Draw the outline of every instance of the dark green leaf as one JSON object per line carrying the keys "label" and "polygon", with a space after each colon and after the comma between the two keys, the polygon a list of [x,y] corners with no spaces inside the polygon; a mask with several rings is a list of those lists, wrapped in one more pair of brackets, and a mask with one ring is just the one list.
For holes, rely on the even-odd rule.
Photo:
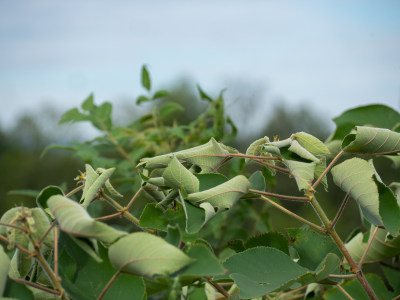
{"label": "dark green leaf", "polygon": [[95,107],[94,102],[94,95],[92,94],[91,93],[81,105],[81,108],[86,111],[90,111]]}
{"label": "dark green leaf", "polygon": [[262,246],[268,247],[275,248],[289,255],[288,242],[286,238],[281,234],[277,232],[267,232],[269,233],[264,233],[260,235],[252,237],[248,240],[246,241],[244,245],[246,249]]}
{"label": "dark green leaf", "polygon": [[154,94],[153,99],[164,98],[169,96],[170,95],[168,91],[166,90],[159,90]]}
{"label": "dark green leaf", "polygon": [[251,183],[251,188],[257,190],[261,191],[265,191],[266,186],[265,181],[265,179],[261,171],[256,171],[250,176],[249,180]]}
{"label": "dark green leaf", "polygon": [[70,122],[76,123],[75,122],[87,121],[91,121],[92,119],[93,118],[88,115],[84,114],[79,111],[78,108],[74,108],[64,113],[59,122],[59,124],[62,124]]}
{"label": "dark green leaf", "polygon": [[150,91],[151,89],[151,82],[149,73],[147,69],[146,65],[144,65],[142,66],[141,77],[141,81],[142,85],[146,90]]}
{"label": "dark green leaf", "polygon": [[316,269],[316,277],[318,281],[320,281],[326,279],[330,275],[338,272],[338,271],[341,261],[337,255],[332,253],[328,253],[326,257],[324,259]]}
{"label": "dark green leaf", "polygon": [[51,196],[56,195],[64,195],[62,189],[57,186],[49,186],[41,190],[36,199],[37,206],[41,208],[46,211],[47,208],[48,210],[47,201]]}
{"label": "dark green leaf", "polygon": [[200,184],[199,189],[199,191],[204,191],[215,187],[228,181],[228,180],[224,175],[215,173],[207,173],[205,174],[195,174],[195,175],[199,180]]}
{"label": "dark green leaf", "polygon": [[395,295],[399,295],[400,293],[400,271],[390,267],[382,266],[385,276],[389,283],[392,288],[393,288]]}
{"label": "dark green leaf", "polygon": [[3,295],[4,290],[6,282],[7,282],[9,268],[10,266],[10,261],[8,257],[5,253],[3,248],[1,244],[0,247],[0,295]]}
{"label": "dark green leaf", "polygon": [[164,216],[164,213],[161,207],[154,203],[151,203],[147,204],[142,213],[140,219],[140,226],[144,228],[148,228],[162,231],[166,231],[168,226],[169,222],[168,218]]}
{"label": "dark green leaf", "polygon": [[143,96],[139,96],[136,101],[136,104],[141,104],[139,103],[151,101],[151,99],[149,97],[145,96],[141,95]]}
{"label": "dark green leaf", "polygon": [[8,299],[15,300],[13,299],[33,300],[35,299],[32,292],[27,288],[24,284],[18,283],[10,279],[9,278],[6,284],[4,292],[3,297],[4,300]]}
{"label": "dark green leaf", "polygon": [[169,115],[178,111],[184,111],[184,109],[179,103],[173,102],[167,102],[165,103],[164,103],[160,110],[160,114],[161,118],[165,118],[169,116]]}
{"label": "dark green leaf", "polygon": [[201,99],[204,100],[211,102],[213,102],[213,99],[206,94],[201,88],[198,84],[197,87],[197,88],[199,92]]}
{"label": "dark green leaf", "polygon": [[76,149],[75,147],[62,145],[56,144],[51,144],[47,146],[46,146],[42,152],[40,156],[40,158],[42,158],[46,155],[49,150],[56,149],[71,151],[75,151]]}

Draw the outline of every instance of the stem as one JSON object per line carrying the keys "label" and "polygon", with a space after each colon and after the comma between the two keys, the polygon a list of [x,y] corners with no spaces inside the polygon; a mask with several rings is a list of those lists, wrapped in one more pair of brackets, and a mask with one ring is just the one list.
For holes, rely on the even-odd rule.
{"label": "stem", "polygon": [[42,290],[48,293],[50,293],[56,295],[60,295],[60,291],[54,290],[38,284],[33,282],[17,278],[10,278],[13,280],[20,283],[31,286],[32,287]]}
{"label": "stem", "polygon": [[138,226],[139,226],[139,220],[134,216],[126,210],[126,209],[113,199],[111,197],[104,193],[102,193],[102,197],[107,201],[119,211],[128,219],[134,223]]}
{"label": "stem", "polygon": [[373,240],[377,232],[378,228],[378,226],[376,226],[373,231],[369,238],[368,244],[367,245],[359,262],[358,263],[359,267],[361,268],[369,250]]}
{"label": "stem", "polygon": [[55,226],[54,231],[54,273],[56,278],[60,278],[58,272],[58,228],[59,227]]}
{"label": "stem", "polygon": [[[23,252],[28,255],[31,256],[34,254],[25,248],[17,244],[15,244],[15,247]],[[10,244],[10,240],[5,237],[1,235],[0,236],[0,240],[2,240],[8,244]]]}
{"label": "stem", "polygon": [[308,287],[308,285],[304,285],[306,286],[302,286],[298,288],[297,288],[285,293],[281,294],[280,296],[286,297],[287,296],[293,294],[302,290]]}
{"label": "stem", "polygon": [[119,212],[109,215],[96,218],[94,219],[97,221],[101,221],[110,219],[120,216],[122,216],[122,212]]}
{"label": "stem", "polygon": [[348,293],[344,288],[339,285],[336,285],[339,290],[350,300],[354,300],[354,297],[353,299],[349,293],[348,295]]}
{"label": "stem", "polygon": [[346,205],[350,196],[351,195],[347,194],[344,199],[334,219],[332,222],[331,227],[334,228],[342,213],[343,212]]}
{"label": "stem", "polygon": [[338,153],[328,166],[320,176],[315,182],[312,186],[312,190],[315,190],[316,187],[327,173],[328,173],[335,163],[340,157],[344,152],[343,150]]}
{"label": "stem", "polygon": [[143,189],[143,187],[140,187],[140,188],[135,194],[126,207],[126,209],[129,209],[131,205],[132,205],[134,201]]}
{"label": "stem", "polygon": [[112,284],[117,278],[121,273],[121,272],[122,271],[118,270],[109,281],[97,299],[97,300],[101,300],[104,296]]}
{"label": "stem", "polygon": [[274,165],[263,161],[258,159],[255,159],[253,160],[261,164],[266,166],[277,170],[287,174],[290,174],[290,170],[289,172],[288,170]]}
{"label": "stem", "polygon": [[342,275],[332,274],[328,276],[331,278],[338,278],[347,279],[356,278],[356,275],[354,274]]}
{"label": "stem", "polygon": [[231,298],[230,297],[230,294],[221,286],[217,283],[213,283],[209,278],[206,278],[207,282],[210,284],[220,293],[227,299]]}
{"label": "stem", "polygon": [[271,157],[259,156],[249,155],[238,153],[231,153],[227,155],[233,157],[248,158],[252,159],[269,160],[281,160],[281,158],[277,157]]}
{"label": "stem", "polygon": [[273,193],[266,192],[252,189],[249,189],[249,192],[262,195],[270,196],[276,198],[290,200],[301,201],[305,202],[309,202],[309,198],[305,197],[293,196],[282,195]]}
{"label": "stem", "polygon": [[348,262],[351,268],[351,270],[357,277],[357,278],[370,298],[374,300],[378,300],[378,298],[366,279],[362,271],[356,263],[348,251],[343,242],[339,236],[336,232],[331,226],[331,224],[327,216],[317,200],[314,196],[310,199],[312,204],[325,227],[327,232],[336,244]]}
{"label": "stem", "polygon": [[324,232],[326,232],[327,231],[323,228],[301,217],[287,209],[268,198],[264,196],[261,196],[261,198],[274,206],[283,212],[308,225],[319,231]]}
{"label": "stem", "polygon": [[3,226],[12,228],[20,230],[26,233],[27,233],[27,229],[19,226],[7,223],[0,222],[0,226]]}
{"label": "stem", "polygon": [[54,220],[47,230],[40,239],[38,243],[40,245],[42,245],[43,242],[46,237],[55,225],[56,224],[56,220],[55,222]]}
{"label": "stem", "polygon": [[82,186],[79,186],[76,188],[72,190],[68,193],[64,196],[67,197],[68,197],[74,194],[80,190],[84,188],[84,185],[80,185]]}

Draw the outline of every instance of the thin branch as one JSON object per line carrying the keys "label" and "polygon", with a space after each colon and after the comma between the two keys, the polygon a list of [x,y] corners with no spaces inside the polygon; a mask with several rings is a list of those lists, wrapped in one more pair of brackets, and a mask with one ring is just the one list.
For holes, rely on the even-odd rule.
{"label": "thin branch", "polygon": [[140,187],[140,188],[135,194],[128,204],[126,205],[126,209],[129,209],[130,207],[133,203],[136,198],[137,198],[141,191],[143,191],[143,187]]}
{"label": "thin branch", "polygon": [[26,233],[27,231],[27,229],[26,228],[11,224],[7,223],[0,222],[0,226],[3,226],[12,228],[20,230]]}
{"label": "thin branch", "polygon": [[110,219],[120,216],[124,215],[123,214],[122,212],[119,212],[109,215],[96,218],[94,219],[97,221],[101,221]]}
{"label": "thin branch", "polygon": [[305,286],[302,286],[298,288],[292,290],[288,292],[281,294],[283,295],[280,295],[285,297],[289,295],[293,294],[302,290],[308,287],[308,285],[303,285]]}
{"label": "thin branch", "polygon": [[339,290],[350,300],[354,300],[354,298],[352,298],[350,294],[342,287],[340,285],[336,285]]}
{"label": "thin branch", "polygon": [[252,193],[268,196],[270,196],[276,198],[288,200],[300,201],[305,202],[309,202],[309,198],[307,197],[293,196],[283,195],[272,193],[262,191],[251,189],[249,189],[249,192]]}
{"label": "thin branch", "polygon": [[102,193],[102,197],[119,211],[123,213],[123,215],[138,226],[139,226],[139,220],[134,216],[126,210],[126,209],[113,199],[111,197],[104,193]]}
{"label": "thin branch", "polygon": [[40,245],[42,245],[43,242],[46,237],[50,232],[55,225],[56,225],[56,221],[54,220],[47,230],[40,239],[38,243]]}
{"label": "thin branch", "polygon": [[[34,254],[25,248],[17,244],[15,244],[15,247],[23,252],[28,255],[31,256]],[[9,239],[8,239],[2,235],[0,235],[0,240],[2,240],[8,244],[10,244],[11,243]]]}
{"label": "thin branch", "polygon": [[293,297],[289,299],[292,300],[302,298],[306,295],[306,293],[302,293],[302,294],[295,295],[294,297]]}
{"label": "thin branch", "polygon": [[15,281],[23,284],[26,285],[39,289],[48,293],[56,295],[60,295],[60,291],[54,290],[38,284],[33,282],[17,278],[10,278]]}
{"label": "thin branch", "polygon": [[217,283],[213,283],[209,278],[206,278],[207,282],[210,284],[220,293],[227,299],[231,298],[230,297],[230,294],[221,286]]}
{"label": "thin branch", "polygon": [[349,199],[350,195],[351,194],[347,194],[344,199],[334,219],[331,224],[331,228],[335,228],[335,226],[340,217],[343,212],[346,205]]}
{"label": "thin branch", "polygon": [[277,157],[271,157],[261,156],[249,155],[238,153],[231,153],[227,155],[233,157],[248,158],[252,159],[269,160],[281,160],[281,158]]}
{"label": "thin branch", "polygon": [[65,195],[65,197],[69,197],[71,196],[80,190],[84,188],[84,185],[80,185],[82,186],[79,186],[76,188],[70,191],[70,192]]}
{"label": "thin branch", "polygon": [[323,232],[327,231],[325,229],[303,218],[294,213],[289,210],[278,204],[272,200],[264,196],[261,196],[261,198],[274,206],[283,212],[308,225],[319,231]]}
{"label": "thin branch", "polygon": [[330,163],[328,166],[320,176],[314,183],[312,186],[312,190],[316,190],[315,189],[320,182],[323,178],[330,170],[336,162],[341,156],[344,152],[343,150],[341,151],[340,151]]}
{"label": "thin branch", "polygon": [[258,159],[255,159],[253,160],[261,164],[266,166],[277,170],[284,173],[289,174],[290,174],[290,171],[288,170],[274,165],[263,161]]}
{"label": "thin branch", "polygon": [[118,270],[109,281],[97,299],[97,300],[101,300],[104,296],[112,284],[117,278],[121,273],[121,272],[122,271]]}
{"label": "thin branch", "polygon": [[337,278],[348,279],[354,278],[358,277],[354,274],[339,275],[337,274],[332,274],[328,276],[331,278]]}
{"label": "thin branch", "polygon": [[55,226],[54,231],[54,255],[53,253],[54,259],[54,273],[56,278],[59,278],[58,267],[58,228],[59,227]]}
{"label": "thin branch", "polygon": [[214,169],[210,172],[213,173],[217,170],[224,164],[230,160],[232,159],[232,157],[226,156],[223,160],[219,162],[217,166],[213,168]]}
{"label": "thin branch", "polygon": [[400,295],[397,296],[391,300],[399,300],[400,299]]}
{"label": "thin branch", "polygon": [[369,238],[368,243],[359,262],[358,264],[360,268],[363,264],[366,257],[369,249],[378,230],[378,227],[376,226],[373,231]]}

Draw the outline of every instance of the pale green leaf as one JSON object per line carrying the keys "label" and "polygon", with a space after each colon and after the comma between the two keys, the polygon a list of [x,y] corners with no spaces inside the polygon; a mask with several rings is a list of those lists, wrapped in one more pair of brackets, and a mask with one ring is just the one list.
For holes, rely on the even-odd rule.
{"label": "pale green leaf", "polygon": [[194,175],[180,163],[178,159],[175,156],[170,162],[162,175],[165,181],[165,184],[175,189],[179,190],[183,187],[187,193],[194,193],[199,191],[199,181],[195,175]]}
{"label": "pale green leaf", "polygon": [[[323,173],[326,169],[326,158],[324,155],[322,158],[321,156],[320,163],[315,164],[314,176],[315,178],[319,178]],[[322,178],[321,183],[324,185],[325,191],[328,191],[328,186],[327,175],[326,175]]]}
{"label": "pale green leaf", "polygon": [[175,102],[168,102],[164,104],[163,105],[160,110],[160,115],[162,118],[166,118],[167,117],[171,114],[175,112],[182,111],[184,111],[184,109],[179,103]]}
{"label": "pale green leaf", "polygon": [[123,195],[118,192],[112,185],[109,179],[107,181],[106,179],[105,186],[107,190],[112,196],[119,197],[123,197]]}
{"label": "pale green leaf", "polygon": [[312,154],[316,156],[321,155],[329,155],[330,151],[329,150],[325,144],[315,137],[307,133],[303,132],[297,132],[291,136],[291,138],[297,140],[300,145],[306,149]]}
{"label": "pale green leaf", "polygon": [[91,93],[81,105],[81,108],[86,111],[90,111],[95,107],[94,102],[94,95],[92,94]]}
{"label": "pale green leaf", "polygon": [[3,248],[1,244],[0,246],[0,295],[4,295],[3,294],[5,287],[7,281],[10,264],[10,261]]}
{"label": "pale green leaf", "polygon": [[296,140],[292,140],[290,147],[287,149],[290,151],[307,160],[309,160],[313,162],[318,163],[321,161],[316,157],[309,151],[305,148]]}
{"label": "pale green leaf", "polygon": [[360,126],[356,126],[356,133],[347,135],[343,141],[342,146],[343,151],[348,152],[354,153],[369,154],[392,154],[400,152],[400,133],[399,133],[386,129]]}
{"label": "pale green leaf", "polygon": [[159,90],[156,92],[155,93],[153,97],[153,99],[156,99],[168,97],[171,94],[166,90]]}
{"label": "pale green leaf", "polygon": [[[259,139],[255,141],[250,145],[246,151],[246,155],[256,156],[262,153],[264,148],[265,144],[269,142],[269,141],[268,137],[264,136],[266,137]],[[245,161],[247,163],[252,160],[250,158],[246,158]]]}
{"label": "pale green leaf", "polygon": [[251,185],[250,181],[243,175],[239,175],[226,182],[219,185],[215,187],[201,192],[189,194],[187,198],[188,201],[196,205],[200,205],[201,203],[206,202],[210,203],[213,207],[218,208],[230,208],[243,194],[247,193]]}
{"label": "pale green leaf", "polygon": [[[379,228],[373,240],[365,258],[365,263],[377,262],[400,254],[400,236],[390,240],[386,239],[388,234],[386,230]],[[346,247],[353,258],[357,262],[360,260],[367,246],[369,234],[369,232],[365,233],[359,233],[350,240],[346,245]]]}
{"label": "pale green leaf", "polygon": [[315,163],[307,163],[296,161],[289,160],[284,161],[287,166],[288,166],[290,173],[295,179],[299,190],[308,190],[311,186],[311,184],[314,178],[315,167]]}
{"label": "pale green leaf", "polygon": [[251,298],[258,297],[275,290],[309,273],[308,269],[302,267],[297,264],[286,254],[276,249],[267,247],[255,247],[233,255],[224,262],[223,266],[228,269],[229,276],[233,279],[240,289],[240,298]]}
{"label": "pale green leaf", "polygon": [[82,113],[77,109],[79,108],[74,108],[69,110],[63,114],[60,121],[59,120],[59,124],[62,124],[70,122],[76,123],[75,122],[87,121],[91,121],[92,119],[92,117],[88,115]]}
{"label": "pale green leaf", "polygon": [[331,253],[328,253],[326,257],[324,259],[316,269],[316,277],[317,281],[320,281],[326,279],[330,275],[338,272],[339,267],[341,262],[340,258],[335,254]]}
{"label": "pale green leaf", "polygon": [[112,264],[118,270],[130,272],[137,275],[150,277],[157,275],[171,274],[179,270],[190,263],[193,260],[185,254],[179,249],[171,245],[159,237],[143,232],[139,232],[137,233],[133,233],[121,239],[112,245],[109,249],[109,257]]}
{"label": "pale green leaf", "polygon": [[99,175],[95,172],[93,174],[93,169],[90,165],[86,164],[86,179],[85,186],[82,197],[82,206],[87,207],[90,203],[96,196],[99,191],[105,183],[114,172],[116,168],[112,168],[105,170]]}
{"label": "pale green leaf", "polygon": [[107,244],[110,244],[127,233],[115,229],[105,224],[91,218],[84,208],[77,203],[67,198],[60,195],[54,195],[47,202],[49,208],[55,217],[60,227],[64,232],[77,237],[94,238]]}

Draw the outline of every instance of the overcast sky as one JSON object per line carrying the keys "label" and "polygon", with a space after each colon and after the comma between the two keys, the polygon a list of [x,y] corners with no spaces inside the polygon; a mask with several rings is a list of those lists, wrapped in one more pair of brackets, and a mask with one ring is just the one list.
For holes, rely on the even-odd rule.
{"label": "overcast sky", "polygon": [[81,0],[77,1],[37,0],[32,1],[0,0],[0,125],[7,126],[22,111],[28,111],[46,101],[56,103],[64,110],[77,105],[90,93],[94,92],[97,101],[136,98],[142,91],[139,85],[140,66],[148,63],[156,87],[163,87],[182,78],[197,82],[207,91],[215,93],[235,82],[242,82],[250,88],[244,90],[240,101],[245,101],[246,93],[252,93],[251,88],[265,90],[264,110],[269,99],[284,98],[291,104],[306,101],[330,118],[349,108],[369,103],[383,103],[400,110],[400,1],[392,0],[277,1],[206,1],[132,1],[124,0],[102,1]]}

